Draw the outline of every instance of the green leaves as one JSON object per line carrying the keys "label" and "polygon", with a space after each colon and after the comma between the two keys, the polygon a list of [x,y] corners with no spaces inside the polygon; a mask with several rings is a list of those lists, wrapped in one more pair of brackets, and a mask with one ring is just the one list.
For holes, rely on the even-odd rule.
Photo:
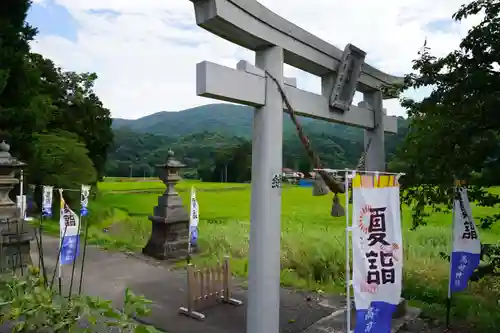
{"label": "green leaves", "polygon": [[[140,332],[155,333],[160,332],[152,327],[140,324],[133,320],[134,316],[147,316],[150,312],[148,306],[151,302],[141,296],[133,294],[129,289],[125,290],[124,311],[116,310],[110,301],[88,296],[72,296],[71,301],[46,288],[37,268],[30,268],[29,273],[26,277],[17,277],[10,274],[2,275],[0,279],[0,324],[14,323],[13,332],[94,332],[106,326],[118,327],[124,332]],[[84,328],[83,322],[87,324]]]}
{"label": "green leaves", "polygon": [[407,175],[401,179],[406,191],[402,197],[404,202],[414,206],[414,226],[423,222],[424,212],[421,208],[423,203],[432,203],[436,209],[450,203],[450,190],[455,179],[465,180],[470,186],[471,195],[478,204],[491,206],[500,203],[500,199],[488,193],[482,188],[500,184],[500,177],[496,171],[500,163],[500,116],[500,76],[497,71],[500,60],[500,0],[475,0],[461,7],[454,17],[457,21],[482,12],[486,14],[479,23],[470,30],[458,49],[443,57],[434,57],[426,45],[412,65],[415,73],[406,75],[404,89],[432,88],[430,95],[421,101],[402,99],[402,105],[407,108],[411,124],[409,133],[397,155],[397,160],[392,164]]}
{"label": "green leaves", "polygon": [[[58,131],[53,133],[43,134],[35,134],[32,143],[32,155],[28,163],[36,167],[32,168],[30,176],[36,179],[43,184],[50,184],[56,187],[64,188],[77,189],[83,184],[91,184],[97,180],[97,175],[84,144],[79,140],[77,135],[69,132]],[[67,192],[65,196],[69,203],[78,201],[80,197],[80,193]],[[36,200],[41,200],[41,196],[37,196]]]}
{"label": "green leaves", "polygon": [[[108,149],[113,139],[110,112],[103,105],[93,90],[97,75],[93,73],[85,73],[65,72],[51,61],[38,54],[30,53],[29,44],[36,34],[37,30],[25,22],[28,10],[32,1],[24,0],[5,0],[0,5],[0,131],[11,144],[11,154],[25,161],[31,160],[34,154],[32,145],[33,137],[38,134],[53,133],[59,131],[64,131],[76,134],[76,140],[83,143],[91,162],[81,166],[80,171],[86,173],[89,167],[97,172],[95,179],[103,176]],[[40,184],[45,180],[35,176],[37,165],[29,164],[27,173],[29,182]],[[49,170],[55,174],[57,170]]]}
{"label": "green leaves", "polygon": [[156,333],[161,332],[151,326],[136,326],[133,332],[136,333]]}
{"label": "green leaves", "polygon": [[148,307],[152,302],[146,299],[144,296],[136,295],[129,289],[127,288],[125,292],[124,310],[123,311],[126,316],[130,317],[141,316],[145,316],[149,315],[151,311],[149,307]]}

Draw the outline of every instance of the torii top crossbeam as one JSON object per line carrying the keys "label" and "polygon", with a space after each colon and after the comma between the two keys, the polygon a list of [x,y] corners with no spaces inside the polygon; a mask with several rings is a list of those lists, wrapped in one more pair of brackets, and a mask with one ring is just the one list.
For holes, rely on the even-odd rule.
{"label": "torii top crossbeam", "polygon": [[[276,14],[255,0],[191,0],[195,5],[196,23],[205,29],[229,41],[251,50],[258,50],[273,45],[282,47],[284,51],[284,63],[316,75],[321,76],[337,71],[343,55],[343,51],[292,23]],[[357,90],[361,92],[371,92],[379,89],[383,86],[398,84],[403,82],[403,78],[387,74],[365,63],[358,81]],[[389,95],[384,98],[391,98]]]}

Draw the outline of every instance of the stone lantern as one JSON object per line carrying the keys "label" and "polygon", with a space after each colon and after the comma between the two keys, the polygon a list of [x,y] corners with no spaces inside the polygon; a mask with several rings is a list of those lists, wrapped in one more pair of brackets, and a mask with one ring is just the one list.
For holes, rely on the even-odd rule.
{"label": "stone lantern", "polygon": [[169,150],[167,159],[165,164],[156,166],[161,170],[160,178],[166,186],[166,190],[162,196],[158,197],[158,205],[154,207],[153,216],[147,217],[152,223],[152,230],[150,238],[147,244],[142,250],[143,254],[162,260],[167,259],[177,259],[186,258],[188,254],[189,230],[189,213],[184,209],[181,198],[175,190],[175,184],[181,180],[178,171],[186,166],[174,158],[174,152]]}
{"label": "stone lantern", "polygon": [[15,176],[16,172],[24,168],[26,164],[11,156],[9,152],[10,147],[4,140],[0,144],[0,271],[10,270],[15,271],[24,269],[31,264],[30,247],[30,243],[33,238],[32,229],[22,218],[20,210],[15,202],[12,201],[9,196],[10,191],[20,182]]}

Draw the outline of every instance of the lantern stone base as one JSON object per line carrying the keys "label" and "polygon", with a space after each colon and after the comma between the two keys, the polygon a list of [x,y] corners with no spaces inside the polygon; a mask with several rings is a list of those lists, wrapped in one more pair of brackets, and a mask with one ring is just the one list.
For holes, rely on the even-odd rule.
{"label": "lantern stone base", "polygon": [[30,244],[33,239],[33,228],[27,223],[19,218],[19,209],[15,207],[4,207],[0,219],[0,271],[17,271],[25,269],[32,263],[30,252]]}
{"label": "lantern stone base", "polygon": [[4,244],[0,251],[0,272],[12,272],[19,273],[22,275],[26,274],[28,267],[32,265],[32,260],[30,252],[30,244],[32,237],[27,235],[21,235],[19,239],[15,243],[11,242],[9,245]]}
{"label": "lantern stone base", "polygon": [[13,188],[20,182],[15,176],[16,172],[23,169],[24,163],[11,156],[9,152],[10,146],[3,141],[0,144],[0,272],[12,271],[16,273],[25,274],[27,266],[31,265],[30,243],[33,238],[33,230],[29,224],[22,219],[21,213],[15,202],[11,200],[9,195]]}
{"label": "lantern stone base", "polygon": [[[149,219],[152,223],[152,231],[151,236],[147,244],[142,251],[144,254],[159,260],[174,259],[180,259],[187,258],[188,254],[189,232],[189,221],[182,221],[172,222],[167,218],[156,216],[150,216]],[[191,252],[194,252],[194,247]]]}

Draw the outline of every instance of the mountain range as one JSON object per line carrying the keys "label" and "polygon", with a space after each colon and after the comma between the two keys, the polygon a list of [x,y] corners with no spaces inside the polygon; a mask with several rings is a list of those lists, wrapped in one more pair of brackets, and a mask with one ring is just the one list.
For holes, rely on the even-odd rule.
{"label": "mountain range", "polygon": [[[251,140],[253,121],[253,109],[245,106],[229,104],[210,104],[181,111],[173,112],[162,111],[134,120],[115,118],[113,124],[115,139],[108,158],[107,169],[107,176],[125,176],[136,173],[141,175],[154,173],[154,165],[163,163],[169,148],[173,149],[177,157],[194,170],[199,170],[201,167],[211,169],[221,152],[233,149]],[[319,120],[302,117],[297,117],[314,149],[326,165],[333,168],[355,167],[363,151],[363,130],[338,124],[334,124]],[[295,127],[289,116],[285,114],[283,126],[283,167],[296,168],[308,159],[297,135]],[[388,161],[406,134],[408,125],[406,118],[398,117],[399,134],[386,134],[386,152]]]}
{"label": "mountain range", "polygon": [[[250,138],[252,129],[253,109],[246,106],[227,104],[210,104],[176,112],[162,111],[134,120],[113,118],[113,129],[126,129],[140,133],[147,133],[172,137],[179,137],[204,132],[219,133],[223,135]],[[361,129],[304,117],[298,117],[299,121],[303,127],[306,134],[312,132],[316,134],[321,133],[350,140],[359,141],[364,137]],[[284,136],[295,133],[295,128],[289,117],[285,114],[284,121]],[[406,119],[397,116],[399,125],[403,130],[406,126]]]}

